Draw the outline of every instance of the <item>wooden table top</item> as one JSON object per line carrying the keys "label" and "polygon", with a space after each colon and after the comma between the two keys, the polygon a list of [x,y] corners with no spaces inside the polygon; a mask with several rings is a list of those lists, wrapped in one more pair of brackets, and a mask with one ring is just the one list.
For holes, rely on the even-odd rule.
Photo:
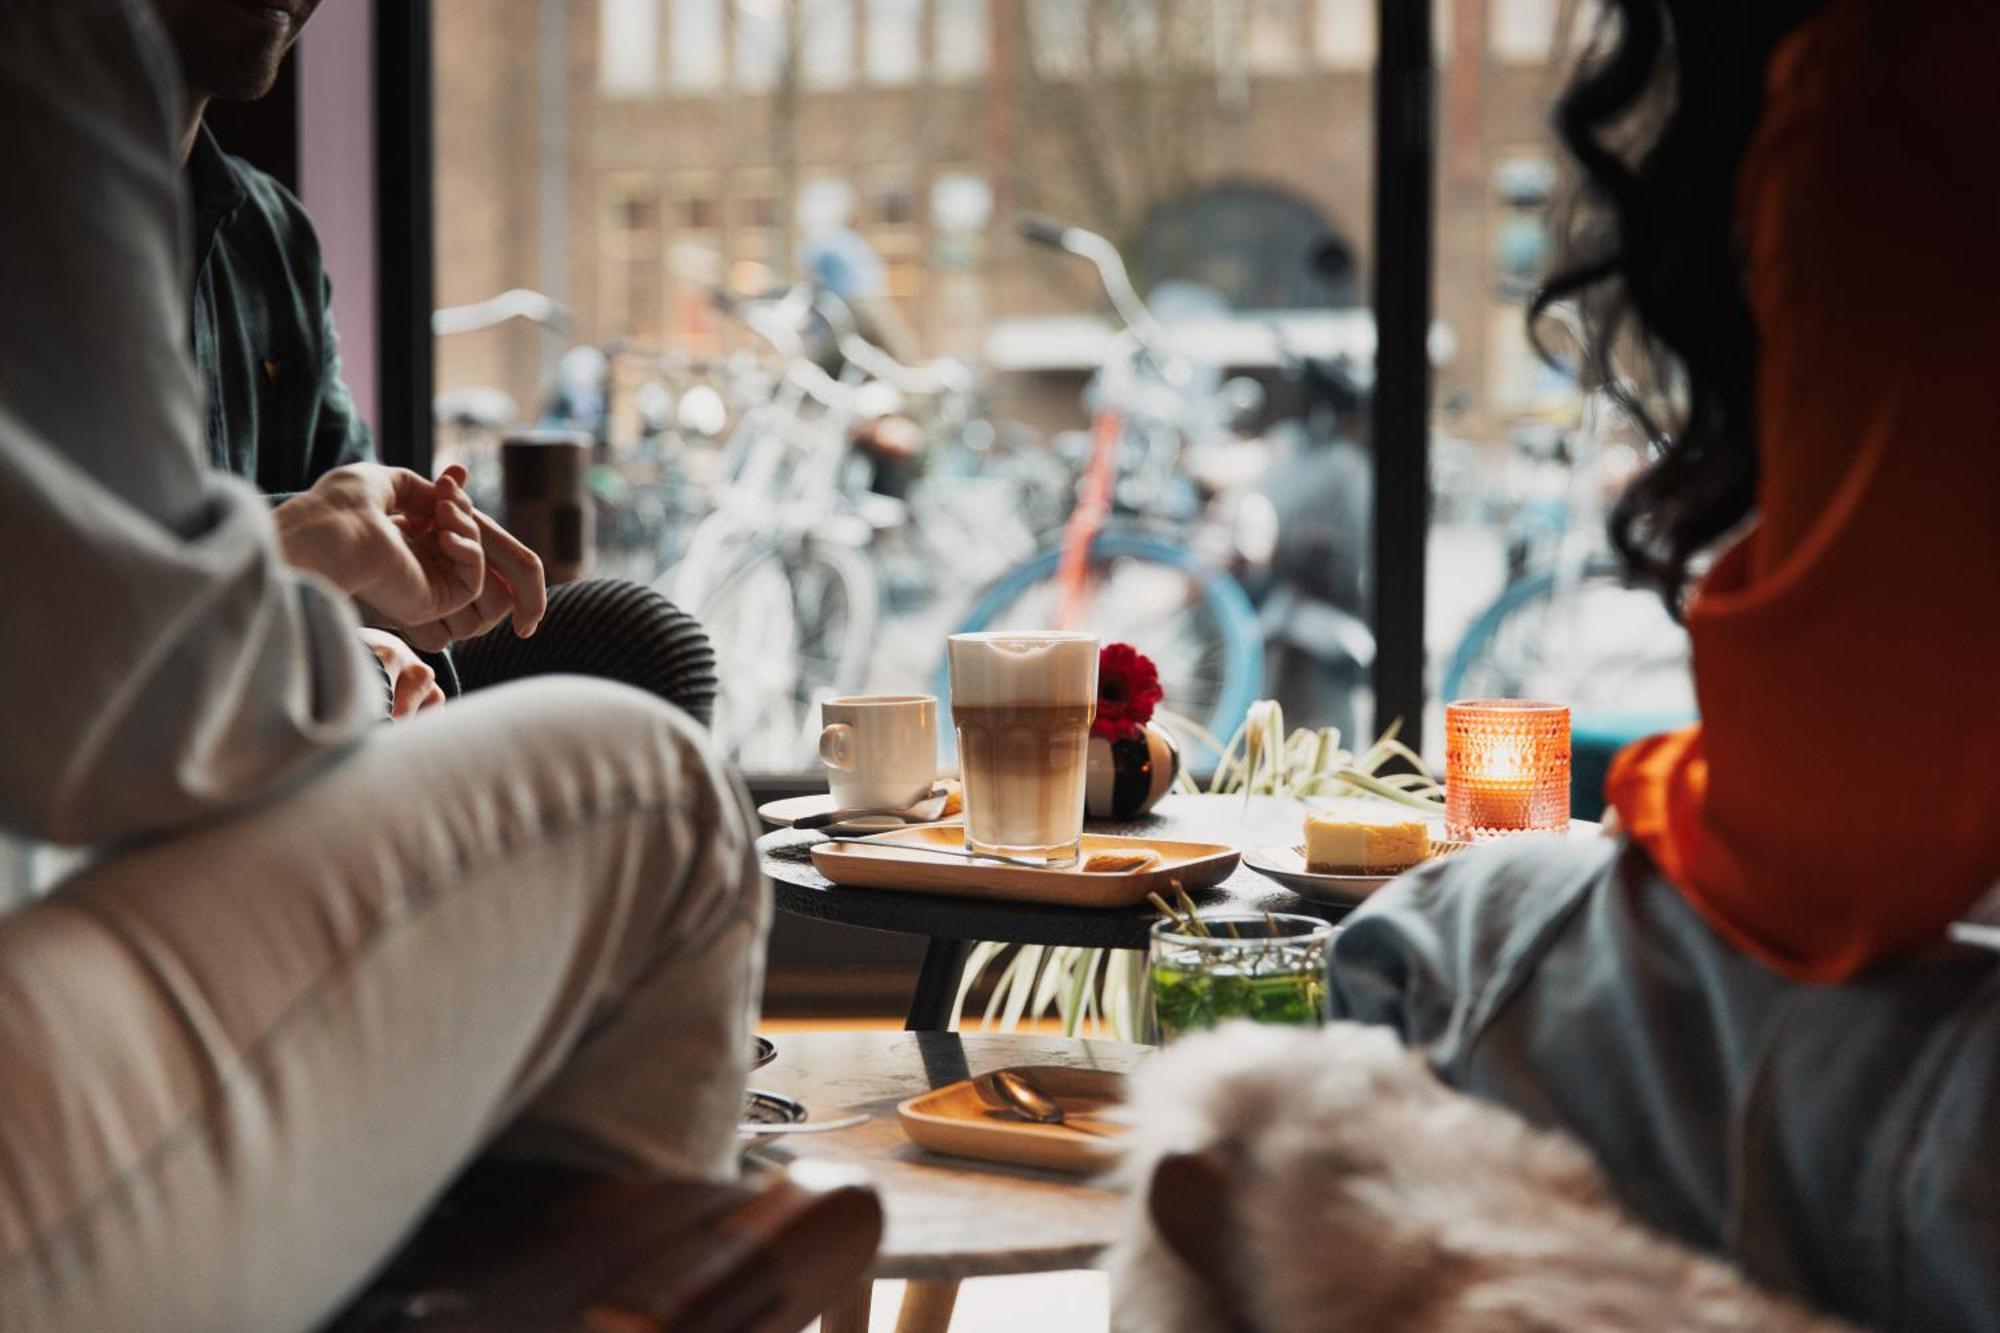
{"label": "wooden table top", "polygon": [[824,1161],[866,1170],[881,1195],[887,1216],[884,1239],[873,1277],[941,1280],[1086,1268],[1116,1236],[1122,1209],[1117,1194],[1085,1179],[1046,1171],[934,1155],[908,1141],[896,1119],[895,1106],[910,1097],[992,1069],[1025,1064],[1048,1064],[1129,1072],[1148,1056],[1150,1047],[1037,1036],[878,1032],[788,1034],[774,1038],[775,1061],[750,1075],[750,1086],[798,1098],[817,1119],[847,1109],[868,1111],[870,1119],[849,1129],[771,1139],[751,1151],[755,1160],[776,1163]]}
{"label": "wooden table top", "polygon": [[[1128,909],[1088,909],[835,887],[811,863],[810,850],[823,834],[779,829],[758,842],[763,869],[774,883],[777,907],[787,912],[847,925],[948,939],[1142,949],[1158,912],[1148,904]],[[1153,814],[1127,823],[1091,823],[1095,832],[1226,844],[1244,851],[1299,843],[1306,806],[1291,798],[1175,795],[1165,798]],[[1219,886],[1193,895],[1203,908],[1300,913],[1337,921],[1350,910],[1305,899],[1243,865]]]}

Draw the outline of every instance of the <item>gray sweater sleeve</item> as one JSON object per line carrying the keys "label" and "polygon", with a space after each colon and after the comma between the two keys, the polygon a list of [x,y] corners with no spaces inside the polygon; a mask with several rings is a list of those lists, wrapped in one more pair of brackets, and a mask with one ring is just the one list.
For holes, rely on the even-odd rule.
{"label": "gray sweater sleeve", "polygon": [[380,711],[380,686],[344,599],[281,562],[266,504],[251,488],[211,472],[202,463],[199,392],[185,343],[189,281],[174,139],[181,95],[173,67],[141,0],[20,0],[0,7],[0,173],[15,186],[0,213],[0,572],[0,829],[61,843],[107,842],[171,829],[270,792],[331,756]]}

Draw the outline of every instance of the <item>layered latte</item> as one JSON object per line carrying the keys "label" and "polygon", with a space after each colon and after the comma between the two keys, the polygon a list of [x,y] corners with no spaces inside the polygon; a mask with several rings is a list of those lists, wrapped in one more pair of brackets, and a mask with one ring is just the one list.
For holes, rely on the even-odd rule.
{"label": "layered latte", "polygon": [[957,732],[968,840],[974,850],[1060,861],[1074,858],[1081,834],[1089,734],[1098,684],[1096,638],[1081,633],[1020,631],[957,635],[948,640],[953,720]]}

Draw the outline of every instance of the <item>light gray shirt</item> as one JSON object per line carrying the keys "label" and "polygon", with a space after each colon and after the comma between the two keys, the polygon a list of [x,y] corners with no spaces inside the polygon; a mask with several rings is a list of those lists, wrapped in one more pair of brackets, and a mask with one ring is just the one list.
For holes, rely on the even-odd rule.
{"label": "light gray shirt", "polygon": [[1392,1026],[1450,1084],[1509,1105],[1538,1123],[1566,1128],[1593,1149],[1625,1204],[1654,1226],[1734,1259],[1756,1280],[1873,1327],[1939,1333],[2000,1331],[2000,960],[1990,929],[1966,927],[1931,951],[1833,987],[1794,984],[1728,945],[1633,846],[1606,838],[1543,838],[1500,844],[1442,860],[1398,880],[1354,915],[1335,943],[1332,992],[1335,1015]]}
{"label": "light gray shirt", "polygon": [[0,210],[0,613],[0,833],[67,844],[101,845],[166,833],[263,797],[329,759],[380,712],[380,677],[357,638],[355,617],[343,597],[281,562],[266,502],[250,487],[209,470],[204,461],[199,391],[185,342],[189,276],[176,140],[181,103],[177,72],[142,0],[5,0],[0,9],[0,176],[12,187]]}

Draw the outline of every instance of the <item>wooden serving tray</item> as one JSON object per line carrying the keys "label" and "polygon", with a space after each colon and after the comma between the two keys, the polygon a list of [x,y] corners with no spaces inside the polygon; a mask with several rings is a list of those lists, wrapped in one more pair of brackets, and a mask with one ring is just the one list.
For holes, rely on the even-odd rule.
{"label": "wooden serving tray", "polygon": [[811,849],[812,862],[822,875],[837,885],[930,894],[1101,908],[1128,908],[1144,902],[1152,892],[1171,897],[1175,883],[1189,891],[1217,884],[1236,870],[1241,853],[1224,845],[1085,833],[1082,840],[1082,857],[1105,851],[1153,850],[1161,859],[1139,871],[1087,873],[1078,868],[1044,869],[921,854],[924,846],[964,849],[964,825],[956,823],[909,827],[870,837],[868,846],[820,844]]}
{"label": "wooden serving tray", "polygon": [[1041,1124],[1023,1120],[986,1104],[967,1079],[908,1099],[897,1106],[898,1120],[909,1139],[927,1150],[947,1155],[1089,1175],[1105,1170],[1115,1161],[1123,1127],[1104,1115],[1125,1100],[1125,1076],[1115,1072],[1059,1066],[1016,1067],[1060,1102],[1067,1118],[1066,1124]]}

